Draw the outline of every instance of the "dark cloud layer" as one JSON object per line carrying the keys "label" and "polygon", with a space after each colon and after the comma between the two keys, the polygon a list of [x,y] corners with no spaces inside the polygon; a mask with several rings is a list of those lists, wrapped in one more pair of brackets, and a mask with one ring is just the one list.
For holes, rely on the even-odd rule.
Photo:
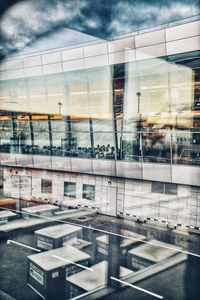
{"label": "dark cloud layer", "polygon": [[34,44],[40,38],[59,31],[63,28],[70,28],[99,38],[108,39],[114,35],[122,34],[142,28],[161,24],[185,18],[199,14],[199,0],[157,0],[153,1],[145,0],[32,0],[22,1],[0,0],[1,17],[0,24],[0,57],[6,56],[13,52],[22,50],[28,45]]}

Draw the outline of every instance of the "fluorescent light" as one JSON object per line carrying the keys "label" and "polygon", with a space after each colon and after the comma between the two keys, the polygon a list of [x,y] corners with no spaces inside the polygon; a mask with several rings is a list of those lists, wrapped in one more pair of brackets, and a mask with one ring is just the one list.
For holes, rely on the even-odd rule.
{"label": "fluorescent light", "polygon": [[48,94],[48,96],[63,96],[63,94]]}
{"label": "fluorescent light", "polygon": [[44,97],[47,95],[43,95],[37,94],[39,95],[31,95],[30,98]]}

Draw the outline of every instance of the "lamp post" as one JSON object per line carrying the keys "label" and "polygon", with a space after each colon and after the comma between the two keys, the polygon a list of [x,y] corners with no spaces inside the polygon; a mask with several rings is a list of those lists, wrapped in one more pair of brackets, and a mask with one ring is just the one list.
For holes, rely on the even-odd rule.
{"label": "lamp post", "polygon": [[140,111],[140,102],[141,92],[138,91],[136,94],[138,98],[138,111],[137,112],[139,117]]}
{"label": "lamp post", "polygon": [[137,115],[138,116],[137,123],[137,134],[138,148],[137,146],[138,150],[138,155],[142,157],[142,139],[140,129],[141,131],[141,120],[140,105],[140,101],[141,93],[139,90],[136,94],[138,98]]}
{"label": "lamp post", "polygon": [[59,115],[61,115],[62,104],[61,100],[59,103],[58,101],[59,111]]}

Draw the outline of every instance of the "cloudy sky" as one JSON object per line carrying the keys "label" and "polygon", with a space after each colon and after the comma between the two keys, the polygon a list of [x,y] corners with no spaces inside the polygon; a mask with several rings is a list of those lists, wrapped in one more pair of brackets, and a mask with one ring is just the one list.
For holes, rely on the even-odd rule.
{"label": "cloudy sky", "polygon": [[20,1],[14,0],[15,5],[9,5],[13,0],[1,0],[0,10],[2,8],[0,23],[0,57],[6,56],[16,51],[31,52],[84,42],[96,39],[108,39],[112,36],[123,34],[139,29],[162,24],[193,16],[199,14],[199,0],[157,0],[153,1],[149,0],[34,0]]}

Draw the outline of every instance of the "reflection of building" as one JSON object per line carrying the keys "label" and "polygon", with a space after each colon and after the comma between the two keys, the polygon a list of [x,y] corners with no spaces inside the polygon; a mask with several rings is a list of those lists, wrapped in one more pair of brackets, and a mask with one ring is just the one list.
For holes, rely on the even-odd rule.
{"label": "reflection of building", "polygon": [[[28,199],[48,194],[48,198],[64,201],[68,204],[85,205],[112,215],[122,212],[133,215],[167,220],[196,227],[200,226],[200,220],[198,216],[197,201],[199,194],[199,168],[200,160],[199,115],[198,105],[200,72],[199,65],[200,44],[199,35],[199,20],[190,23],[148,32],[108,42],[73,48],[60,49],[21,56],[13,56],[6,59],[1,65],[0,96],[1,105],[0,126],[1,130],[0,145],[1,166],[4,171],[4,195],[16,197],[20,181],[20,197]],[[17,168],[18,174],[9,172],[10,167]],[[57,109],[62,98],[62,111]],[[142,92],[137,100],[137,91]],[[43,185],[44,181],[48,181],[48,186]]]}

